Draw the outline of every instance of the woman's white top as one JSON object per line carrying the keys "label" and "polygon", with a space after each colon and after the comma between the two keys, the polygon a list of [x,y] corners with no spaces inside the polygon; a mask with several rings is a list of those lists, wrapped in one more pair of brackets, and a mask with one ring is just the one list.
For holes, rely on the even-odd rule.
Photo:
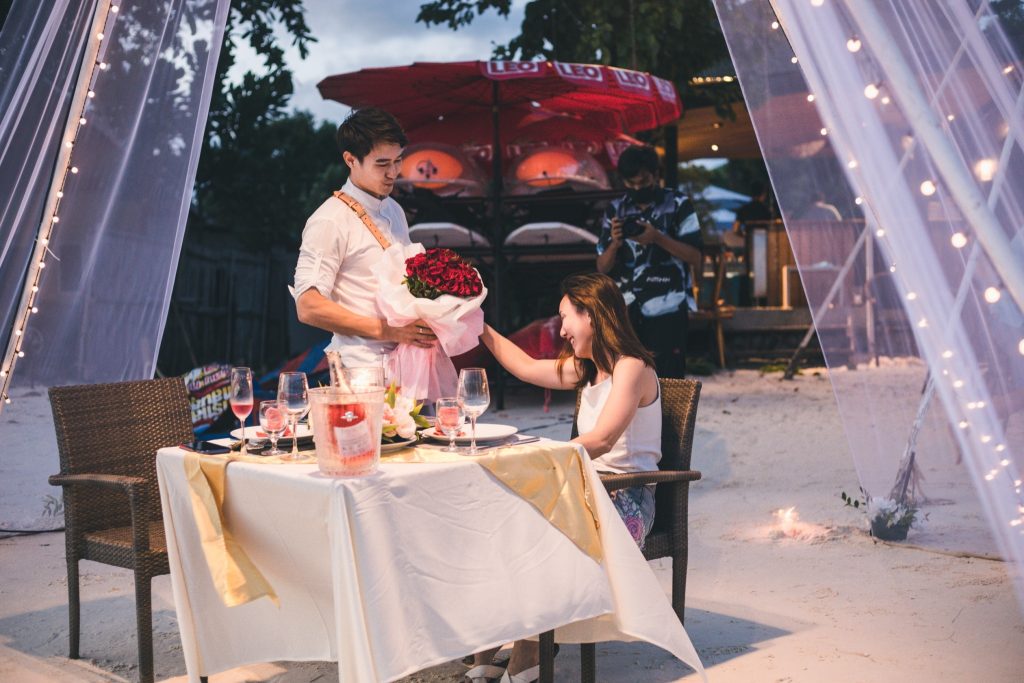
{"label": "woman's white top", "polygon": [[[625,473],[657,470],[661,455],[662,412],[659,385],[659,395],[651,404],[638,407],[635,415],[622,434],[607,453],[593,460],[596,470],[617,473]],[[596,428],[600,414],[612,390],[612,377],[598,383],[583,387],[577,422],[578,434],[585,434]]]}

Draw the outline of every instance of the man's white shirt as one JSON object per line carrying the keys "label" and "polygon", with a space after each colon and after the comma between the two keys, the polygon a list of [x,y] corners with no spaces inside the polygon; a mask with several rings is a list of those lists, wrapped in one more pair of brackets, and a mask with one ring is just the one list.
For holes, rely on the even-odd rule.
{"label": "man's white shirt", "polygon": [[[376,272],[384,251],[354,210],[332,195],[308,219],[304,229],[294,277],[294,295],[297,300],[306,291],[313,289],[332,301],[361,316],[382,318],[376,300],[378,285]],[[359,202],[384,236],[392,243],[410,244],[407,219],[401,206],[392,198],[378,199],[347,181],[341,190]],[[378,365],[381,355],[394,350],[394,343],[335,333],[327,349],[340,351],[345,366]]]}

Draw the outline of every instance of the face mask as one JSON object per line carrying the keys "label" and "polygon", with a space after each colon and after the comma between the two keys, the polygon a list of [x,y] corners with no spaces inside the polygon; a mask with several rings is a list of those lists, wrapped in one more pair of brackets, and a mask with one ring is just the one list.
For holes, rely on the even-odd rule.
{"label": "face mask", "polygon": [[628,197],[635,203],[640,204],[649,204],[654,202],[656,198],[657,188],[654,184],[637,189],[627,188],[626,192]]}

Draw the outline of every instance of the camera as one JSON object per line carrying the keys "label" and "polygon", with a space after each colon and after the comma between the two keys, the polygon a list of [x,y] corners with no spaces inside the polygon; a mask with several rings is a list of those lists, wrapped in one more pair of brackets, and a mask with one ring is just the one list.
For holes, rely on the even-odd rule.
{"label": "camera", "polygon": [[630,216],[623,219],[622,228],[622,234],[624,238],[631,238],[639,235],[645,230],[644,226],[640,224],[640,219],[636,216]]}

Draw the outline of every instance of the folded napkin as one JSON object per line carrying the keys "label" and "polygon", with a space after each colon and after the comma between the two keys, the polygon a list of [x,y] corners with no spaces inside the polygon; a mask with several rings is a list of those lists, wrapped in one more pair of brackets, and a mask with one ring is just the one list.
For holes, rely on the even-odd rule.
{"label": "folded napkin", "polygon": [[601,562],[603,557],[599,531],[599,524],[590,488],[587,483],[582,456],[576,447],[563,443],[539,443],[488,450],[480,456],[467,456],[431,448],[411,448],[400,450],[382,457],[386,462],[423,463],[453,462],[473,460],[486,469],[508,488],[535,507],[552,524],[597,562]]}
{"label": "folded napkin", "polygon": [[273,589],[234,538],[224,522],[223,507],[226,491],[226,468],[234,460],[265,462],[277,459],[241,456],[206,455],[190,452],[185,457],[184,467],[190,490],[190,497],[204,555],[211,572],[211,577],[225,605],[229,607],[239,605],[266,596],[279,606],[279,601]]}

